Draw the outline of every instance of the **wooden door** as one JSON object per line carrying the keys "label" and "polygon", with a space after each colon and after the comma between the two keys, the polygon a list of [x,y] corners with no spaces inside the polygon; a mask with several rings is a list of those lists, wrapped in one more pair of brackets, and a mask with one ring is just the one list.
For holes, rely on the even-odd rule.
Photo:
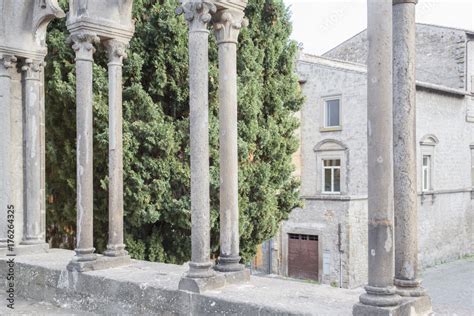
{"label": "wooden door", "polygon": [[319,258],[318,257],[318,236],[297,234],[289,234],[288,251],[288,276],[290,277],[302,279],[309,279],[318,281]]}

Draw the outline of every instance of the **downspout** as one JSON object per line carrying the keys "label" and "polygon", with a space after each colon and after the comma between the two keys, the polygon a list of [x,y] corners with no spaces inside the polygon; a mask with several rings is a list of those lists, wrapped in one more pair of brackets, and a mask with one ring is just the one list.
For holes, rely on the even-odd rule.
{"label": "downspout", "polygon": [[339,222],[338,227],[338,241],[339,259],[339,266],[340,270],[339,277],[339,283],[341,289],[342,287],[342,255],[344,252],[342,249],[342,226]]}
{"label": "downspout", "polygon": [[273,238],[269,240],[269,248],[268,252],[269,256],[269,274],[272,274],[272,259],[273,243]]}

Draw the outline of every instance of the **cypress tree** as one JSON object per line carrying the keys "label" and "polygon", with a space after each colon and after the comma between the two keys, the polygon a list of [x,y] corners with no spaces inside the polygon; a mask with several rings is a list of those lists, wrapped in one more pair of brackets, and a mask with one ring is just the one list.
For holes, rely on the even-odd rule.
{"label": "cypress tree", "polygon": [[[127,249],[134,258],[174,263],[181,263],[190,259],[190,236],[191,224],[190,201],[188,70],[187,25],[183,18],[175,14],[177,0],[135,0],[133,9],[136,29],[124,67],[123,111],[125,228]],[[293,168],[291,157],[299,144],[293,133],[300,122],[293,116],[300,108],[302,101],[295,69],[296,43],[288,38],[291,32],[290,13],[281,0],[249,0],[246,14],[250,25],[241,31],[238,50],[239,140],[239,191],[241,252],[244,260],[248,260],[255,254],[256,246],[274,235],[280,223],[294,207],[298,206],[298,180],[292,177]],[[49,54],[45,71],[46,80],[47,232],[54,246],[74,248],[76,187],[75,120],[75,83],[74,52],[66,42],[68,34],[63,20],[51,22],[48,35]],[[100,49],[95,53],[94,78],[94,231],[95,247],[100,251],[104,250],[107,242],[108,129],[107,82],[107,62],[104,50]],[[210,105],[211,243],[213,255],[218,255],[219,221],[218,95],[217,45],[211,32],[210,39],[209,99]],[[67,10],[67,0],[60,0],[62,8]]]}

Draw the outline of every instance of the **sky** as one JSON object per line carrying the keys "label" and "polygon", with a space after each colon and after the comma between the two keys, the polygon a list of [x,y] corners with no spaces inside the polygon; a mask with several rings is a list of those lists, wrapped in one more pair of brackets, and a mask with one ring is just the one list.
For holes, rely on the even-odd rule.
{"label": "sky", "polygon": [[[292,13],[293,31],[292,38],[302,44],[305,52],[320,55],[366,28],[367,23],[366,0],[284,0],[285,4],[289,5]],[[433,24],[465,29],[474,30],[474,0],[419,0],[416,6],[416,22],[421,23]]]}

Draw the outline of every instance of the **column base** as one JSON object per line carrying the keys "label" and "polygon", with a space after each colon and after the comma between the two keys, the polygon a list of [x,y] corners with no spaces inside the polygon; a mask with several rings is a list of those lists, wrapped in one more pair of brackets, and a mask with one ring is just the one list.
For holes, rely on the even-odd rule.
{"label": "column base", "polygon": [[49,251],[49,244],[43,241],[42,243],[32,244],[24,245],[26,244],[15,245],[13,248],[13,252],[9,251],[8,247],[7,246],[3,247],[0,247],[0,256],[4,256],[10,253],[14,253],[16,256],[27,255],[35,254],[46,253]]}
{"label": "column base", "polygon": [[365,288],[366,292],[360,296],[360,303],[370,306],[381,307],[386,307],[397,306],[401,300],[400,296],[396,294],[396,288],[392,286],[388,287],[383,287],[366,286]]}
{"label": "column base", "polygon": [[215,276],[215,272],[211,269],[212,263],[212,262],[208,261],[210,262],[200,263],[190,262],[188,263],[189,267],[189,271],[186,273],[186,277],[194,279],[206,278],[210,278],[214,276]]}
{"label": "column base", "polygon": [[432,315],[431,299],[427,296],[423,296],[421,297],[410,297],[402,298],[399,306],[390,306],[386,307],[376,306],[367,305],[360,303],[355,304],[353,308],[353,316],[405,316],[409,315],[424,316]]}
{"label": "column base", "polygon": [[121,244],[123,245],[107,245],[107,248],[104,252],[104,256],[110,257],[114,257],[127,256],[128,254],[128,253],[125,249],[125,245]]}
{"label": "column base", "polygon": [[210,277],[200,278],[193,278],[186,275],[180,280],[179,285],[179,289],[185,291],[196,293],[202,293],[206,291],[221,288],[227,285],[241,283],[250,281],[250,272],[248,269],[244,269],[240,271],[228,272],[223,272],[213,273]]}
{"label": "column base", "polygon": [[123,266],[128,265],[132,263],[131,257],[127,255],[112,257],[94,254],[91,254],[95,256],[95,259],[89,260],[84,260],[84,258],[75,256],[67,266],[67,270],[73,272],[73,271],[80,272],[85,272],[92,271],[101,270]]}
{"label": "column base", "polygon": [[46,242],[40,238],[28,238],[23,240],[20,243],[20,245],[30,245],[43,244]]}
{"label": "column base", "polygon": [[214,289],[222,287],[225,285],[225,276],[215,274],[209,277],[199,278],[193,278],[186,275],[182,277],[180,281],[178,286],[179,290],[192,292],[195,293],[201,293],[205,291]]}
{"label": "column base", "polygon": [[239,271],[225,272],[218,272],[219,275],[224,275],[225,280],[226,284],[233,284],[246,282],[250,281],[250,270],[248,269],[243,268],[243,269]]}
{"label": "column base", "polygon": [[220,256],[218,260],[218,264],[214,267],[215,270],[221,272],[234,272],[241,271],[245,269],[244,265],[239,263],[241,258],[240,256]]}
{"label": "column base", "polygon": [[397,294],[404,297],[415,297],[426,296],[427,294],[426,290],[421,286],[421,280],[418,279],[414,280],[408,280],[394,279],[394,283],[397,289],[396,290]]}

